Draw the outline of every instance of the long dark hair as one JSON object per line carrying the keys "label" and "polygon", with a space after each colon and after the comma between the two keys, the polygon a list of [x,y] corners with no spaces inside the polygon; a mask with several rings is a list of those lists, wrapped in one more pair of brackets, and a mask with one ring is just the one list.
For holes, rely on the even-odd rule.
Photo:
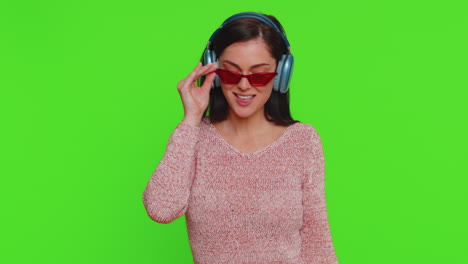
{"label": "long dark hair", "polygon": [[[269,48],[271,55],[275,58],[277,63],[281,59],[282,55],[287,53],[288,51],[283,39],[274,28],[258,20],[249,18],[243,18],[231,22],[222,27],[212,41],[211,46],[218,58],[228,46],[236,42],[249,40],[258,38],[263,39]],[[272,91],[271,95],[265,104],[264,110],[264,114],[267,120],[278,125],[286,126],[299,122],[292,119],[289,106],[289,90],[283,94],[276,91]],[[203,116],[209,116],[211,123],[220,122],[227,119],[229,112],[229,106],[220,87],[216,87],[210,91],[210,98],[209,105]],[[269,15],[264,15],[274,22],[284,35],[284,29],[276,18]],[[205,64],[202,56],[202,63]],[[204,78],[199,81],[203,82]]]}

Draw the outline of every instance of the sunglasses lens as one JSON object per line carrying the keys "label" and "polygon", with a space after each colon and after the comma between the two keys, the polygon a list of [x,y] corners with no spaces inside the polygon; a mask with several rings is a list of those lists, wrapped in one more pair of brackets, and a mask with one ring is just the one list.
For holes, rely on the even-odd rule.
{"label": "sunglasses lens", "polygon": [[250,82],[252,86],[264,86],[270,82],[276,75],[276,73],[256,73],[258,74],[253,74],[249,76],[249,82]]}
{"label": "sunglasses lens", "polygon": [[229,84],[235,84],[239,83],[239,82],[242,77],[239,75],[233,72],[225,70],[219,69],[215,71],[217,74],[224,83]]}

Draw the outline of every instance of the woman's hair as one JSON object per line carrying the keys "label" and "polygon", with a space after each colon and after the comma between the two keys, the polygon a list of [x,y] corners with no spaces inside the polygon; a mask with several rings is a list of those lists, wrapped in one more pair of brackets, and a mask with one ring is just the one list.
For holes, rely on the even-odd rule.
{"label": "woman's hair", "polygon": [[[275,57],[277,64],[282,57],[282,55],[288,53],[287,46],[283,39],[274,28],[258,20],[249,18],[243,18],[231,22],[221,28],[212,41],[211,48],[215,53],[219,57],[228,46],[236,42],[241,42],[259,38],[264,40],[273,58]],[[289,106],[289,90],[283,94],[276,91],[272,91],[271,95],[265,104],[264,110],[264,114],[267,120],[273,122],[278,125],[287,126],[297,122],[291,116]],[[209,105],[205,112],[204,116],[209,116],[211,123],[214,123],[226,120],[229,113],[229,106],[223,93],[219,86],[211,90]],[[271,19],[284,34],[283,28],[277,19],[269,15],[265,16]],[[204,78],[200,81],[203,82]]]}

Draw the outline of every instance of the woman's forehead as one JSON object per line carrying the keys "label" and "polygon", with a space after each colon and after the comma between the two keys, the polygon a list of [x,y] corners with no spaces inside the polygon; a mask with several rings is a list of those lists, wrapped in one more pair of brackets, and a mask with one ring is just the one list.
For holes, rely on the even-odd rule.
{"label": "woman's forehead", "polygon": [[267,45],[263,40],[255,39],[241,42],[236,42],[227,47],[223,52],[219,59],[221,63],[225,63],[234,64],[233,66],[238,66],[251,67],[255,65],[266,65],[275,63],[275,59],[271,54]]}

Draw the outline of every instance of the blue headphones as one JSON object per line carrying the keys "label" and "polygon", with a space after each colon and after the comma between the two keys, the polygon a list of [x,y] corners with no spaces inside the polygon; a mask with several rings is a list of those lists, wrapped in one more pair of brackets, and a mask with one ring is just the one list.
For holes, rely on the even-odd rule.
{"label": "blue headphones", "polygon": [[[282,93],[286,93],[288,90],[293,67],[293,56],[290,52],[290,44],[285,36],[276,25],[276,24],[267,17],[261,14],[252,12],[246,12],[242,13],[236,14],[224,21],[222,25],[214,32],[210,38],[206,49],[203,56],[204,61],[205,65],[215,62],[218,62],[216,53],[211,48],[211,43],[214,38],[222,27],[231,22],[239,19],[248,18],[255,19],[264,23],[274,28],[283,39],[288,51],[288,54],[283,54],[282,57],[278,63],[276,72],[278,73],[274,80],[273,90]],[[217,75],[214,82],[213,88],[220,85],[220,81]]]}

